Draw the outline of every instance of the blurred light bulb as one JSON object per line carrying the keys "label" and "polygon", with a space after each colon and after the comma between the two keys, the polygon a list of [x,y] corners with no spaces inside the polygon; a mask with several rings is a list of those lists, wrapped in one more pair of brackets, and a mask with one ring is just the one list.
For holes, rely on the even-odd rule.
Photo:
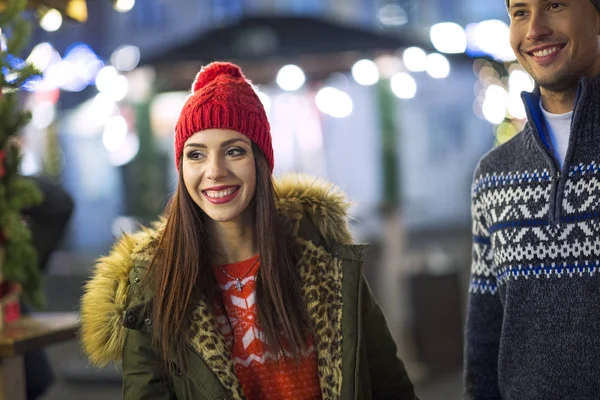
{"label": "blurred light bulb", "polygon": [[490,122],[494,124],[498,124],[505,120],[507,108],[507,93],[503,87],[496,85],[490,85],[486,90],[485,95],[485,99],[482,106],[482,111],[485,118]]}
{"label": "blurred light bulb", "polygon": [[378,15],[379,19],[383,25],[391,27],[405,25],[408,21],[408,15],[402,6],[395,4],[387,4],[380,8]]}
{"label": "blurred light bulb", "polygon": [[121,166],[126,164],[133,160],[139,151],[139,139],[138,135],[132,132],[128,132],[125,136],[119,148],[115,150],[108,153],[108,159],[110,163],[114,166]]}
{"label": "blurred light bulb", "polygon": [[459,24],[448,22],[443,23],[439,23],[431,27],[430,34],[430,38],[432,43],[437,50],[443,53],[464,53],[467,47],[467,38],[464,30]]}
{"label": "blurred light bulb", "polygon": [[365,59],[357,61],[353,66],[352,69],[352,74],[355,81],[361,85],[372,85],[378,82],[379,78],[379,72],[376,64],[370,60]]}
{"label": "blurred light bulb", "polygon": [[101,92],[96,95],[93,99],[90,105],[90,110],[86,117],[91,117],[94,126],[105,124],[112,114],[116,112],[118,108],[115,102],[106,94]]}
{"label": "blurred light bulb", "polygon": [[124,71],[131,71],[136,68],[140,60],[140,51],[138,47],[130,45],[126,45],[118,48],[113,52],[110,58],[112,64],[117,70]]}
{"label": "blurred light bulb", "polygon": [[523,71],[518,69],[515,69],[510,73],[509,78],[509,87],[510,91],[522,92],[523,91],[532,92],[534,88],[534,82],[530,75]]}
{"label": "blurred light bulb", "polygon": [[401,72],[394,75],[391,79],[390,85],[393,93],[398,97],[402,99],[408,99],[412,98],[416,95],[417,89],[417,84],[414,78],[410,75],[403,72]]}
{"label": "blurred light bulb", "polygon": [[119,12],[127,12],[131,10],[134,6],[135,4],[135,0],[117,0],[115,4],[114,5],[114,9]]}
{"label": "blurred light bulb", "polygon": [[280,69],[277,75],[276,80],[277,84],[284,90],[289,91],[293,91],[297,90],[301,88],[305,82],[305,75],[301,68],[295,65],[289,65],[284,66]]}
{"label": "blurred light bulb", "polygon": [[126,77],[118,74],[116,69],[110,65],[100,70],[96,78],[96,85],[99,91],[106,94],[114,101],[119,101],[125,98],[129,90],[128,82]]}
{"label": "blurred light bulb", "polygon": [[450,64],[447,58],[441,54],[437,53],[433,53],[427,56],[427,73],[432,77],[438,79],[445,78],[449,76],[450,70]]}
{"label": "blurred light bulb", "polygon": [[106,66],[101,69],[97,74],[95,82],[97,87],[100,92],[106,91],[112,81],[118,74],[117,70],[112,66]]}
{"label": "blurred light bulb", "polygon": [[45,30],[49,32],[54,32],[58,30],[61,26],[63,21],[62,14],[58,10],[54,9],[49,9],[40,20],[40,26]]}
{"label": "blurred light bulb", "polygon": [[410,47],[403,51],[403,60],[404,64],[409,71],[418,72],[425,71],[427,68],[427,56],[426,52],[422,49],[418,47]]}
{"label": "blurred light bulb", "polygon": [[127,122],[124,117],[120,115],[117,115],[110,118],[106,123],[103,134],[102,140],[105,147],[109,151],[116,151],[121,147],[125,140],[128,130]]}
{"label": "blurred light bulb", "polygon": [[347,93],[332,87],[325,87],[320,89],[316,95],[315,100],[316,104],[320,111],[335,118],[344,118],[350,115],[353,110],[353,103],[351,98]]}
{"label": "blurred light bulb", "polygon": [[36,45],[32,50],[30,54],[27,59],[28,63],[32,64],[41,71],[45,71],[50,64],[56,51],[50,43],[44,42]]}
{"label": "blurred light bulb", "polygon": [[508,25],[504,22],[500,20],[488,20],[477,23],[469,24],[466,28],[467,44],[468,52],[475,53],[481,52],[490,55],[499,60],[507,62],[514,61],[516,57],[510,43],[510,33]]}

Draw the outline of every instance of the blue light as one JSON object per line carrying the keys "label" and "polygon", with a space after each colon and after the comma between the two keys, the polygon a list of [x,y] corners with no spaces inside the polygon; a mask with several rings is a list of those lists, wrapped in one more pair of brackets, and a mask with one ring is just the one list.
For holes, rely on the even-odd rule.
{"label": "blue light", "polygon": [[[26,64],[25,60],[7,53],[6,58],[7,62],[10,67],[3,67],[2,72],[5,77],[6,82],[9,84],[14,84],[16,80],[16,76],[19,72]],[[41,76],[36,76],[28,78],[24,81],[20,88],[29,91],[31,91],[36,83],[41,80]]]}

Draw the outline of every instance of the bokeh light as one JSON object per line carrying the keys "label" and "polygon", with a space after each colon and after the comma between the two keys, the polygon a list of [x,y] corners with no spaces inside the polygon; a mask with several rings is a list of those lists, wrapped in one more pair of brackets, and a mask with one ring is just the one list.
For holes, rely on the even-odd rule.
{"label": "bokeh light", "polygon": [[418,72],[426,71],[427,67],[427,56],[426,52],[422,49],[418,47],[410,47],[403,51],[403,60],[404,64],[409,71]]}
{"label": "bokeh light", "polygon": [[54,9],[49,9],[43,16],[40,20],[40,25],[45,31],[50,32],[55,32],[61,27],[63,20],[62,14],[58,10]]}
{"label": "bokeh light", "polygon": [[458,24],[450,22],[444,22],[432,26],[430,30],[430,39],[435,48],[440,52],[453,54],[465,52],[467,47],[467,38],[464,29]]}
{"label": "bokeh light", "polygon": [[433,53],[427,56],[427,73],[433,78],[438,79],[442,79],[448,77],[450,73],[450,64],[447,58],[441,54],[437,53]]}
{"label": "bokeh light", "polygon": [[363,59],[358,61],[353,65],[352,70],[352,75],[355,81],[361,85],[372,85],[378,82],[379,78],[379,72],[377,66],[372,60]]}
{"label": "bokeh light", "polygon": [[277,74],[276,81],[280,88],[287,91],[294,91],[300,89],[304,84],[306,79],[304,73],[301,68],[295,65],[290,64],[282,67]]}
{"label": "bokeh light", "polygon": [[352,100],[348,94],[338,89],[331,87],[324,87],[318,91],[315,98],[316,104],[320,111],[335,118],[344,118],[350,115],[353,110],[353,104]]}
{"label": "bokeh light", "polygon": [[396,74],[392,77],[390,82],[392,91],[398,98],[404,99],[408,99],[412,98],[416,95],[417,89],[417,84],[414,78],[408,73],[401,72]]}

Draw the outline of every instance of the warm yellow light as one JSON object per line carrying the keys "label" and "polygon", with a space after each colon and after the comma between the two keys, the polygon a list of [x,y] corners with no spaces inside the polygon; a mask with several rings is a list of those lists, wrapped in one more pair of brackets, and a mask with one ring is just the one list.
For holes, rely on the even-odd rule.
{"label": "warm yellow light", "polygon": [[88,17],[87,7],[86,0],[70,0],[67,6],[66,10],[66,14],[71,18],[79,22],[83,22],[87,21]]}
{"label": "warm yellow light", "polygon": [[496,132],[496,136],[497,144],[502,144],[506,142],[513,137],[518,133],[517,129],[512,123],[506,122],[502,122],[497,128]]}

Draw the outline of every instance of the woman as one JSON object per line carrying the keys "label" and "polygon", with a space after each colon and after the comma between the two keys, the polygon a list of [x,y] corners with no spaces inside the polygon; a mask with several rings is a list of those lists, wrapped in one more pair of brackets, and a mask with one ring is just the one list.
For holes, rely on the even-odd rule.
{"label": "woman", "polygon": [[176,126],[175,157],[180,183],[166,211],[166,218],[153,228],[121,239],[109,256],[100,260],[82,298],[82,342],[92,362],[100,366],[122,360],[124,399],[415,399],[414,392],[378,305],[374,301],[361,273],[364,247],[353,245],[346,224],[347,202],[332,186],[309,178],[289,177],[274,185],[271,175],[274,163],[269,124],[261,102],[239,68],[231,63],[214,63],[200,70]]}

